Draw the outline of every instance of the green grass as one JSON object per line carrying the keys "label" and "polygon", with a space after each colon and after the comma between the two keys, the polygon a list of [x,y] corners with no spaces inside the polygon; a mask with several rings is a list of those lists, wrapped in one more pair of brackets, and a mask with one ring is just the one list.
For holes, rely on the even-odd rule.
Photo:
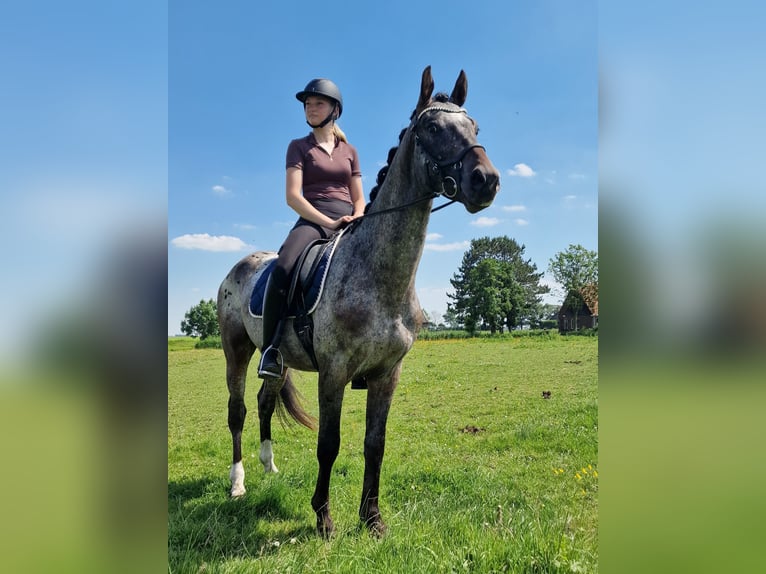
{"label": "green grass", "polygon": [[[169,353],[168,504],[168,559],[170,572],[597,572],[598,456],[597,337],[553,337],[418,341],[406,359],[389,419],[386,454],[381,477],[381,509],[390,532],[380,541],[359,526],[357,514],[362,481],[365,391],[346,391],[342,424],[342,442],[331,485],[331,504],[337,532],[328,542],[314,534],[315,519],[310,504],[316,475],[315,434],[301,427],[274,427],[274,452],[279,474],[265,476],[258,461],[257,379],[251,378],[244,449],[247,495],[235,501],[228,498],[231,441],[227,426],[227,399],[222,352],[217,349],[177,349]],[[297,373],[296,379],[309,411],[317,415],[315,374]],[[542,391],[551,391],[551,399],[542,399]]]}

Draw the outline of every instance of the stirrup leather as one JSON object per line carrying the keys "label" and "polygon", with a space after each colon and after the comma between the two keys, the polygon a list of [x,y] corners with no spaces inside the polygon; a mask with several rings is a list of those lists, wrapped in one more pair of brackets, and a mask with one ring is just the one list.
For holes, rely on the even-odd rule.
{"label": "stirrup leather", "polygon": [[[278,378],[282,376],[284,371],[284,362],[282,354],[280,350],[270,345],[263,351],[260,362],[258,372],[259,377],[276,377]],[[273,365],[269,365],[269,367],[275,366],[279,370],[277,372],[264,366],[267,356],[271,352],[277,353]]]}

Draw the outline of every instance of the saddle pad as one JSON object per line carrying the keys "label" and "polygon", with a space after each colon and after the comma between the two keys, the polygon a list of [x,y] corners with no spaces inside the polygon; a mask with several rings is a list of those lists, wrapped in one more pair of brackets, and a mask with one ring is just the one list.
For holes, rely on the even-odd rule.
{"label": "saddle pad", "polygon": [[263,310],[263,303],[265,292],[266,283],[277,262],[277,256],[261,271],[260,275],[257,279],[250,300],[249,310],[251,315],[261,317]]}
{"label": "saddle pad", "polygon": [[[328,243],[316,246],[316,249],[320,250],[319,259],[316,265],[316,270],[313,277],[301,277],[303,284],[303,300],[308,314],[312,314],[320,300],[326,278],[334,252],[342,233],[341,231]],[[262,272],[256,281],[250,301],[249,310],[250,314],[255,317],[262,317],[266,283],[276,263],[276,257]],[[295,309],[295,301],[292,301],[288,311],[289,317],[294,317]],[[301,273],[302,269],[296,269],[293,273]],[[311,258],[306,257],[309,263]],[[300,297],[296,294],[295,299]]]}

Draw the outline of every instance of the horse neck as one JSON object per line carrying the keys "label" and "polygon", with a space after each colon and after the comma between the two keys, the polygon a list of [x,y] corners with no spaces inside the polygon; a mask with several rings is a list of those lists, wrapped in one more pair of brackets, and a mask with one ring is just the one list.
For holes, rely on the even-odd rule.
{"label": "horse neck", "polygon": [[[400,209],[394,209],[429,195],[429,189],[418,182],[422,181],[414,161],[415,153],[414,137],[409,132],[403,139],[368,215],[358,231],[361,236],[360,245],[376,276],[383,276],[388,291],[402,295],[414,286],[414,278],[423,250],[432,201],[427,199]],[[395,210],[377,215],[372,214],[389,209]]]}
{"label": "horse neck", "polygon": [[411,249],[418,250],[418,244],[422,250],[432,203],[432,199],[426,199],[431,192],[422,182],[422,166],[417,166],[415,160],[415,140],[413,132],[408,131],[403,138],[373,205],[370,212],[394,210],[390,213],[372,217],[379,233],[391,238],[402,250],[408,242],[412,245]]}

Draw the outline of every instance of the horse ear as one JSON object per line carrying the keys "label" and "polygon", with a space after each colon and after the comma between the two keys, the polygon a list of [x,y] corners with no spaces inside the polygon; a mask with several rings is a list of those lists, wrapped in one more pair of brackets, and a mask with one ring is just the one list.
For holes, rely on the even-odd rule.
{"label": "horse ear", "polygon": [[462,107],[466,100],[468,87],[467,82],[467,78],[465,73],[462,69],[450,96],[450,100],[457,105]]}
{"label": "horse ear", "polygon": [[422,75],[420,93],[419,99],[416,108],[416,112],[419,112],[425,108],[431,100],[431,96],[434,88],[434,83],[431,72],[431,66],[429,65],[424,70]]}

